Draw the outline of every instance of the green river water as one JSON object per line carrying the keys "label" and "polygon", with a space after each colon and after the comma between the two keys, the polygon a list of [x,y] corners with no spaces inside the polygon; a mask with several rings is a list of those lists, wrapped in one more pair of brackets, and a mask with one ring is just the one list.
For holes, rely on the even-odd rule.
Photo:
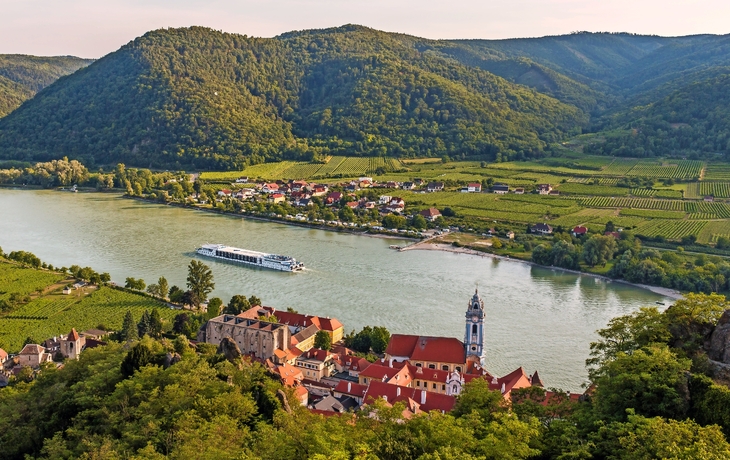
{"label": "green river water", "polygon": [[466,308],[477,284],[486,308],[485,364],[492,373],[502,375],[522,365],[530,373],[537,369],[547,386],[578,391],[587,378],[584,363],[597,328],[604,327],[609,319],[661,301],[670,304],[671,300],[643,289],[516,262],[437,251],[391,251],[388,246],[402,241],[330,232],[135,201],[108,194],[0,189],[0,245],[4,251],[28,250],[54,266],[87,265],[100,272],[109,272],[113,280],[121,284],[128,275],[152,283],[163,274],[172,285],[185,286],[186,269],[195,248],[204,243],[220,243],[254,250],[290,255],[305,263],[305,272],[293,274],[256,269],[206,259],[214,274],[216,286],[214,294],[226,302],[233,294],[255,295],[280,310],[290,306],[303,313],[337,317],[349,331],[367,325],[382,325],[397,333],[451,336],[463,339]]}

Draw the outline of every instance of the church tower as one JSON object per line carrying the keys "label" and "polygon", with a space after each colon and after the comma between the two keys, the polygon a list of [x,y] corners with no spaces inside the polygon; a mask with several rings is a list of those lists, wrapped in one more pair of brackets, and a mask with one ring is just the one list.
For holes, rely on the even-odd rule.
{"label": "church tower", "polygon": [[484,320],[484,304],[478,294],[478,290],[476,290],[474,295],[471,299],[466,314],[466,326],[464,343],[465,345],[465,357],[467,362],[476,358],[480,363],[483,355],[483,342],[484,338],[483,334]]}

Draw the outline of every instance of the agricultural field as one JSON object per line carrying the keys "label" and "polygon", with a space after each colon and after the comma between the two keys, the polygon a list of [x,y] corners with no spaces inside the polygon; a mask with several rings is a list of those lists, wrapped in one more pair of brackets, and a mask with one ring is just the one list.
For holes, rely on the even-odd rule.
{"label": "agricultural field", "polygon": [[730,221],[725,220],[723,221],[709,221],[698,234],[698,242],[705,244],[712,243],[716,243],[719,237],[723,237],[730,238]]}
{"label": "agricultural field", "polygon": [[703,182],[705,181],[699,183],[699,194],[698,198],[706,196],[713,196],[716,198],[730,198],[730,182]]}
{"label": "agricultural field", "polygon": [[559,185],[558,190],[562,193],[568,193],[576,195],[601,196],[624,196],[629,194],[629,188],[598,185],[588,185],[573,183],[566,183]]}
{"label": "agricultural field", "polygon": [[647,218],[656,219],[682,219],[686,216],[686,212],[675,211],[649,210],[645,209],[621,209],[620,214],[622,216],[630,216]]}
{"label": "agricultural field", "polygon": [[711,163],[706,166],[704,175],[702,180],[709,181],[730,181],[730,164],[719,164]]}
{"label": "agricultural field", "polygon": [[703,161],[689,160],[672,160],[658,165],[656,161],[652,162],[646,162],[642,161],[633,166],[625,175],[630,176],[652,177],[659,178],[671,178],[682,179],[699,178],[704,165]]}
{"label": "agricultural field", "polygon": [[51,337],[68,333],[73,327],[80,331],[96,327],[101,324],[112,330],[120,329],[126,310],[131,310],[135,318],[139,318],[145,310],[158,309],[163,320],[169,328],[177,310],[172,310],[163,303],[145,296],[106,287],[76,290],[70,295],[60,294],[61,284],[56,284],[65,277],[56,273],[32,269],[20,268],[13,264],[0,261],[0,291],[7,295],[14,293],[30,294],[46,290],[50,287],[56,287],[52,292],[45,292],[40,296],[31,295],[31,301],[11,311],[0,316],[0,347],[9,352],[19,352],[26,338],[30,338],[37,343]]}
{"label": "agricultural field", "polygon": [[667,239],[674,240],[680,239],[686,236],[699,234],[708,222],[704,221],[678,220],[669,220],[658,219],[645,222],[637,226],[635,233],[649,237],[661,236]]}

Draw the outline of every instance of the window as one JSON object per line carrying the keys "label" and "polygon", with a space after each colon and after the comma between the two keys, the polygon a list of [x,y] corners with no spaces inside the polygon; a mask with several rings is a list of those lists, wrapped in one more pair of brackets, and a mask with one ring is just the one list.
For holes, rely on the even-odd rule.
{"label": "window", "polygon": [[419,387],[420,387],[420,381],[417,380],[416,382],[416,386]]}
{"label": "window", "polygon": [[453,385],[452,389],[452,393],[455,394],[456,394],[458,390],[457,389],[457,385]]}
{"label": "window", "polygon": [[446,389],[446,385],[444,385],[446,384],[442,385],[442,390],[445,391]]}
{"label": "window", "polygon": [[472,334],[477,334],[477,325],[472,325]]}
{"label": "window", "polygon": [[428,367],[430,369],[436,369],[436,368],[435,364],[429,364]]}
{"label": "window", "polygon": [[455,369],[456,371],[461,372],[462,370],[461,366],[456,366]]}
{"label": "window", "polygon": [[436,389],[437,387],[436,383],[433,383],[432,386],[433,389]]}
{"label": "window", "polygon": [[447,371],[449,370],[449,366],[447,365],[442,365],[442,369],[443,371]]}
{"label": "window", "polygon": [[422,363],[416,363],[416,367],[422,367]]}

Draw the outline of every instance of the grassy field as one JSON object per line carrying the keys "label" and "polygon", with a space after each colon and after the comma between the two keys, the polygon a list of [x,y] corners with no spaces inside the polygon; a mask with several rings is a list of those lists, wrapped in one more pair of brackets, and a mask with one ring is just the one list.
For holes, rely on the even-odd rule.
{"label": "grassy field", "polygon": [[60,292],[63,285],[56,284],[65,278],[62,274],[20,267],[0,260],[0,289],[3,298],[8,298],[13,292],[32,296],[30,301],[0,316],[0,347],[11,353],[20,351],[26,338],[31,338],[36,344],[50,337],[66,334],[73,328],[81,331],[103,325],[112,330],[117,330],[121,327],[123,318],[129,309],[137,320],[145,310],[158,309],[163,320],[170,324],[177,311],[172,310],[163,303],[142,295],[121,291],[108,287],[79,289],[67,296]]}

